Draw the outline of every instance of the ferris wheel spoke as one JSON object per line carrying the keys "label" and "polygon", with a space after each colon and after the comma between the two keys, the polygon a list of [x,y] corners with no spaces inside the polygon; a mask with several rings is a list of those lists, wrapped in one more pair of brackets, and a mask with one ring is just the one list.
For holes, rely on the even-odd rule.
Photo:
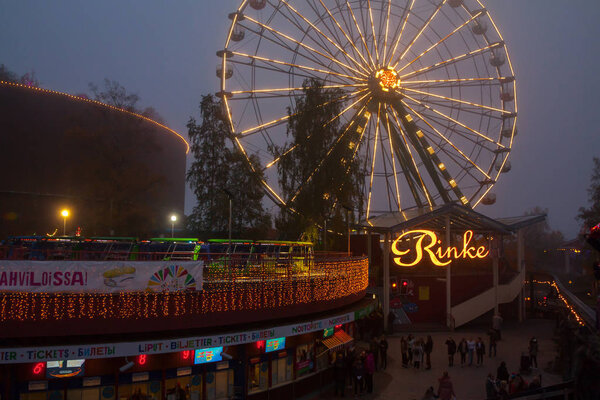
{"label": "ferris wheel spoke", "polygon": [[371,53],[367,45],[366,40],[359,25],[354,12],[348,0],[346,0],[346,5],[351,14],[355,26],[363,44],[366,52],[369,58],[371,64],[373,68],[377,68],[374,61],[373,60]]}
{"label": "ferris wheel spoke", "polygon": [[399,211],[403,210],[402,209],[401,204],[401,198],[398,179],[398,174],[396,166],[396,158],[394,152],[394,145],[392,137],[390,124],[389,117],[387,110],[386,109],[385,115],[386,131],[388,135],[388,139],[390,150],[391,161],[394,179],[395,187],[396,199]]}
{"label": "ferris wheel spoke", "polygon": [[[321,62],[323,61],[312,56],[312,54],[306,54],[295,49],[291,47],[286,43],[279,37],[274,35],[275,40],[265,35],[263,35],[259,32],[250,28],[250,27],[244,25],[240,25],[246,30],[255,34],[263,39],[283,48],[283,50],[299,55],[301,57],[325,68],[329,68],[331,66]],[[281,72],[288,75],[290,71],[275,67],[271,66],[273,68],[261,67],[265,69],[270,69],[276,72]],[[234,62],[241,65],[247,65],[251,67],[255,67],[253,63],[245,63],[234,60],[228,58],[229,62]],[[302,75],[297,73],[293,73],[296,75],[307,78],[311,78],[311,76]],[[312,77],[318,78],[322,78],[322,76],[312,75]]]}
{"label": "ferris wheel spoke", "polygon": [[325,155],[316,167],[307,178],[299,187],[289,202],[293,203],[298,196],[302,191],[307,184],[311,181],[317,172],[319,172],[322,167],[329,158],[329,157],[333,151],[341,141],[356,123],[356,117],[360,115],[365,109],[364,105],[359,111],[357,111],[347,125],[345,129],[341,135],[336,139],[328,149]]}
{"label": "ferris wheel spoke", "polygon": [[[303,91],[307,89],[304,87],[288,87],[284,88],[259,89],[249,90],[240,90],[229,92],[233,95],[250,93],[249,94],[263,93],[282,92],[286,92]],[[339,84],[337,85],[325,85],[320,87],[323,89],[343,88],[354,87],[364,87],[368,84]]]}
{"label": "ferris wheel spoke", "polygon": [[389,26],[391,10],[391,1],[393,0],[388,0],[388,4],[386,20],[385,27],[386,25],[383,47],[383,54],[382,58],[384,64],[385,63],[387,56],[387,46],[388,42]]}
{"label": "ferris wheel spoke", "polygon": [[375,27],[374,23],[372,10],[371,5],[371,0],[367,0],[367,2],[369,14],[370,23],[373,37],[373,44],[374,46],[377,64],[379,64],[379,52],[377,43],[378,41],[378,37],[375,32]]}
{"label": "ferris wheel spoke", "polygon": [[[237,133],[233,136],[240,137],[245,137],[256,133],[266,128],[271,128],[282,124],[286,122],[291,116],[296,116],[300,113],[296,112],[296,113],[286,115],[247,129],[239,133]],[[314,108],[319,108],[335,102],[340,102],[347,99],[351,98],[360,93],[362,91],[354,91],[356,92],[349,93],[336,99],[330,100],[318,105]]]}
{"label": "ferris wheel spoke", "polygon": [[[351,69],[355,72],[363,76],[367,77],[368,71],[364,67],[338,44],[334,41],[328,36],[323,33],[318,27],[308,20],[305,16],[300,13],[285,0],[279,0],[303,20],[316,32],[323,38],[324,38],[329,42],[343,54],[350,61],[357,67],[363,69],[364,72],[360,72],[355,69]],[[334,53],[330,52],[328,47],[320,46],[326,51],[328,51],[331,56],[334,57]],[[312,39],[315,43],[317,42],[313,39]]]}
{"label": "ferris wheel spoke", "polygon": [[[397,207],[392,207],[392,200],[396,206],[400,206],[396,201],[395,195],[399,193],[394,192],[393,182],[397,180],[395,173],[395,168],[392,166],[393,162],[393,150],[388,153],[385,149],[385,137],[384,132],[387,132],[386,127],[386,121],[387,113],[385,109],[386,105],[383,105],[382,119],[380,119],[381,125],[380,143],[381,149],[381,157],[383,168],[383,175],[385,179],[385,183],[388,200],[388,208],[391,212]],[[388,173],[388,166],[392,170]],[[390,144],[390,151],[391,149],[391,143],[387,142]]]}
{"label": "ferris wheel spoke", "polygon": [[[265,170],[271,167],[277,163],[297,148],[301,148],[299,142],[286,150],[280,155],[265,166]],[[363,97],[356,101],[348,107],[333,118],[327,122],[322,126],[324,128],[337,119],[347,111],[355,105],[361,101],[367,96],[363,96]],[[314,132],[306,136],[306,141],[310,140],[314,133]]]}
{"label": "ferris wheel spoke", "polygon": [[448,144],[470,164],[475,168],[488,179],[492,179],[489,175],[461,150],[449,139],[437,129],[421,114],[411,107],[407,103],[403,101],[403,104],[415,115],[424,123],[428,126],[442,139]]}
{"label": "ferris wheel spoke", "polygon": [[502,45],[502,42],[497,42],[488,45],[484,47],[471,51],[450,59],[444,60],[430,66],[424,67],[401,76],[400,77],[403,81],[410,77],[417,76],[422,74],[426,72],[429,72],[449,64],[451,64],[468,59],[486,51],[493,49]]}
{"label": "ferris wheel spoke", "polygon": [[[405,176],[414,198],[418,206],[422,208],[423,204],[420,199],[419,190],[421,190],[430,208],[435,205],[433,198],[423,180],[410,146],[399,117],[395,109],[392,106],[391,110],[391,114],[394,118],[396,125],[390,125],[391,131],[394,138],[394,143],[397,144],[396,149],[396,154],[398,155],[398,159],[405,172]],[[397,127],[398,131],[393,128]]]}
{"label": "ferris wheel spoke", "polygon": [[370,178],[369,189],[367,204],[366,214],[366,218],[368,221],[370,214],[371,202],[372,198],[373,184],[375,168],[376,159],[377,151],[377,147],[379,131],[380,119],[381,103],[378,103],[377,118],[375,122],[375,138],[373,142],[373,154],[372,158]]}
{"label": "ferris wheel spoke", "polygon": [[411,61],[406,64],[396,72],[398,72],[398,74],[435,48],[444,42],[470,23],[476,18],[483,14],[483,11],[480,11],[474,15],[469,19],[459,26],[446,36],[435,43],[425,50],[415,58]]}
{"label": "ferris wheel spoke", "polygon": [[505,146],[498,142],[492,139],[480,132],[447,115],[414,98],[410,96],[405,94],[404,96],[414,102],[419,104],[434,113],[458,125],[484,139],[494,144],[500,148],[505,148]]}
{"label": "ferris wheel spoke", "polygon": [[[323,0],[318,0],[326,12],[337,27],[344,36],[354,51],[359,57],[365,65],[368,65],[368,61],[364,58],[363,54],[359,51],[354,42],[349,36],[348,34],[342,27],[330,10],[324,3]],[[365,72],[369,72],[368,71],[361,63],[361,67]]]}
{"label": "ferris wheel spoke", "polygon": [[[323,75],[314,73],[311,71],[293,71],[293,67],[286,69],[281,67],[276,64],[271,64],[265,63],[265,65],[260,65],[253,61],[244,62],[242,61],[232,59],[228,59],[228,62],[233,64],[247,67],[251,69],[259,69],[272,72],[288,75],[293,74],[294,76],[301,77],[307,79],[323,79]],[[326,79],[332,83],[343,85],[352,84],[345,78],[340,78],[329,76]]]}
{"label": "ferris wheel spoke", "polygon": [[420,90],[407,88],[403,88],[403,90],[408,91],[413,93],[417,93],[428,97],[432,97],[441,99],[455,103],[458,103],[467,105],[492,111],[497,112],[501,114],[509,114],[512,112],[501,109],[480,104],[471,102],[449,97],[436,94],[429,92],[425,92]]}
{"label": "ferris wheel spoke", "polygon": [[367,76],[362,73],[342,62],[338,60],[331,54],[325,54],[302,42],[286,34],[264,24],[248,16],[245,16],[245,19],[249,21],[254,23],[264,29],[272,33],[280,36],[295,44],[300,46],[307,50],[319,55],[332,62],[339,65],[347,70],[355,72],[363,76]]}
{"label": "ferris wheel spoke", "polygon": [[[466,78],[444,79],[420,80],[406,80],[402,81],[402,86],[409,85],[421,85],[443,83],[457,83],[462,84],[471,82],[479,84],[488,83],[500,85],[502,81],[508,79],[504,77],[496,78],[498,77],[485,77],[483,78]],[[452,87],[451,85],[447,87]]]}
{"label": "ferris wheel spoke", "polygon": [[393,57],[397,50],[397,48],[403,35],[405,27],[406,27],[408,19],[412,11],[415,1],[416,0],[411,0],[411,2],[409,6],[406,10],[406,14],[403,18],[402,26],[394,44],[393,48],[389,53],[390,60],[386,60],[386,64],[392,63],[391,62]]}
{"label": "ferris wheel spoke", "polygon": [[404,51],[399,57],[393,66],[394,70],[398,64],[410,50],[414,44],[436,16],[440,10],[447,0],[443,0],[437,7],[433,14],[431,15],[420,29],[417,34],[408,45]]}
{"label": "ferris wheel spoke", "polygon": [[[306,71],[319,72],[328,75],[332,75],[344,78],[348,78],[354,81],[360,80],[354,76],[344,74],[336,72],[312,67],[298,64],[291,63],[279,60],[272,59],[260,56],[253,55],[242,53],[236,51],[232,51],[233,55],[242,57],[254,60],[261,61],[267,64],[274,64],[283,65],[291,67],[300,69]],[[361,81],[365,80],[360,79]]]}

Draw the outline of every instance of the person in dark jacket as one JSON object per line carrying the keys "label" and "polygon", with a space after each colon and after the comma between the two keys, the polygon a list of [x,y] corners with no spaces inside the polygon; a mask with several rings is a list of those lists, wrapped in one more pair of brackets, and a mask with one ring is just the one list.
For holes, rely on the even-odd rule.
{"label": "person in dark jacket", "polygon": [[495,379],[494,378],[492,373],[489,373],[487,377],[486,384],[486,399],[490,400],[497,399],[498,395],[497,383]]}
{"label": "person in dark jacket", "polygon": [[457,346],[456,343],[452,337],[449,337],[445,343],[447,347],[449,366],[452,367],[454,362],[454,356],[457,350]]}
{"label": "person in dark jacket", "polygon": [[346,362],[342,352],[338,352],[336,358],[334,365],[334,369],[335,389],[334,395],[337,396],[339,392],[342,397],[344,397],[345,384],[346,370]]}
{"label": "person in dark jacket", "polygon": [[364,362],[361,357],[356,357],[353,367],[354,383],[354,395],[362,394],[364,390],[365,372],[364,366]]}
{"label": "person in dark jacket", "polygon": [[373,393],[373,375],[376,369],[376,363],[375,358],[373,352],[369,351],[366,356],[365,363],[365,381],[367,393]]}
{"label": "person in dark jacket", "polygon": [[499,381],[509,382],[509,373],[507,369],[506,364],[503,360],[497,370],[496,379]]}
{"label": "person in dark jacket", "polygon": [[408,366],[408,362],[409,358],[408,353],[408,343],[404,336],[402,336],[400,342],[401,346],[402,362],[402,367],[407,368]]}
{"label": "person in dark jacket", "polygon": [[458,347],[458,351],[460,354],[461,363],[461,367],[465,366],[466,361],[466,357],[468,350],[468,346],[466,341],[463,337],[459,343]]}
{"label": "person in dark jacket", "polygon": [[485,345],[481,337],[478,337],[478,339],[476,342],[475,347],[477,359],[477,366],[482,366],[483,362],[483,357],[485,354]]}
{"label": "person in dark jacket", "polygon": [[537,362],[538,348],[538,342],[536,338],[532,337],[529,343],[529,352],[530,360],[532,367],[537,368],[538,366]]}
{"label": "person in dark jacket", "polygon": [[381,369],[385,370],[387,367],[387,352],[389,345],[384,335],[382,337],[379,343],[379,348],[381,364]]}
{"label": "person in dark jacket", "polygon": [[424,350],[426,361],[426,369],[431,369],[431,355],[433,348],[433,341],[431,335],[428,335],[426,341],[424,345]]}

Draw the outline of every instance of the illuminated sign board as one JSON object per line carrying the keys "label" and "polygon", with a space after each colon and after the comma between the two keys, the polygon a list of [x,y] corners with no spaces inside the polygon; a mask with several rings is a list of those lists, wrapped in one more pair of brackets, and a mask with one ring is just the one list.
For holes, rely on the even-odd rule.
{"label": "illuminated sign board", "polygon": [[222,359],[221,353],[223,352],[223,347],[214,347],[212,348],[196,349],[194,355],[194,364],[200,364],[213,362],[217,361],[221,361]]}
{"label": "illuminated sign board", "polygon": [[326,338],[332,336],[334,333],[334,328],[332,327],[328,328],[327,327],[324,331],[323,337]]}
{"label": "illuminated sign board", "polygon": [[46,374],[47,378],[68,378],[80,376],[84,376],[84,367],[85,359],[79,359],[77,360],[71,360],[49,361],[46,364]]}
{"label": "illuminated sign board", "polygon": [[281,337],[283,338],[270,339],[266,341],[266,348],[265,352],[270,352],[279,350],[285,348],[285,337]]}
{"label": "illuminated sign board", "polygon": [[[394,257],[394,261],[398,266],[411,267],[417,265],[426,255],[435,266],[445,266],[450,264],[453,260],[460,259],[469,259],[484,258],[489,255],[489,250],[484,246],[475,246],[471,245],[474,234],[471,230],[465,232],[463,236],[462,247],[448,247],[444,249],[441,245],[441,241],[434,232],[427,230],[415,230],[402,233],[392,244],[392,253],[399,257]],[[411,248],[404,250],[397,249],[400,241],[405,238],[410,238],[417,235],[416,239],[408,242],[415,244]]]}

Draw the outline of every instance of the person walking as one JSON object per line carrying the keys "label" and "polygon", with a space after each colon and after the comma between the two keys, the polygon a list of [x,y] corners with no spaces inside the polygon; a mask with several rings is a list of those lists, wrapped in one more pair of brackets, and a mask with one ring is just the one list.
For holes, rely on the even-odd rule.
{"label": "person walking", "polygon": [[384,335],[382,337],[379,343],[379,348],[381,364],[381,369],[385,370],[387,367],[387,353],[389,345]]}
{"label": "person walking", "polygon": [[449,367],[452,367],[454,362],[454,356],[457,350],[457,346],[455,342],[452,337],[449,337],[446,341],[445,343],[447,347]]}
{"label": "person walking", "polygon": [[341,397],[344,397],[345,386],[346,370],[346,361],[341,351],[339,351],[336,356],[336,359],[334,363],[334,372],[335,388],[334,395],[337,396],[339,391]]}
{"label": "person walking", "polygon": [[476,347],[475,347],[477,359],[477,366],[482,366],[485,353],[485,345],[481,337],[478,337],[478,339],[476,343]]}
{"label": "person walking", "polygon": [[498,388],[496,380],[494,378],[492,373],[489,373],[487,377],[486,384],[486,399],[489,400],[493,400],[497,399],[498,395]]}
{"label": "person walking", "polygon": [[373,375],[376,368],[376,364],[374,355],[372,351],[369,351],[366,356],[365,363],[365,380],[367,393],[373,393]]}
{"label": "person walking", "polygon": [[431,355],[433,348],[433,341],[431,335],[428,335],[426,341],[424,345],[424,349],[426,364],[426,369],[431,369]]}
{"label": "person walking", "polygon": [[462,338],[458,346],[458,351],[460,354],[461,362],[461,367],[465,367],[464,366],[466,362],[466,355],[468,351],[468,346],[466,340]]}
{"label": "person walking", "polygon": [[469,358],[469,366],[472,366],[473,361],[473,357],[475,350],[475,342],[472,338],[468,338],[470,339],[467,342],[467,347]]}
{"label": "person walking", "polygon": [[492,319],[492,327],[493,329],[496,333],[496,338],[497,340],[501,340],[501,328],[503,320],[499,313],[495,313]]}
{"label": "person walking", "polygon": [[497,370],[496,379],[501,382],[508,382],[509,378],[509,373],[505,362],[503,360]]}
{"label": "person walking", "polygon": [[408,365],[408,358],[409,360],[408,351],[408,343],[406,339],[402,336],[400,341],[402,358],[402,367],[407,369]]}
{"label": "person walking", "polygon": [[489,349],[488,354],[491,359],[492,355],[492,351],[494,358],[496,355],[497,347],[496,336],[496,332],[492,329],[491,328],[488,332],[489,340]]}
{"label": "person walking", "polygon": [[529,352],[530,360],[532,367],[538,368],[537,360],[538,350],[538,342],[536,338],[532,337],[529,343]]}
{"label": "person walking", "polygon": [[456,396],[453,389],[453,385],[447,371],[444,371],[443,376],[439,379],[438,394],[437,394],[440,400],[450,400]]}

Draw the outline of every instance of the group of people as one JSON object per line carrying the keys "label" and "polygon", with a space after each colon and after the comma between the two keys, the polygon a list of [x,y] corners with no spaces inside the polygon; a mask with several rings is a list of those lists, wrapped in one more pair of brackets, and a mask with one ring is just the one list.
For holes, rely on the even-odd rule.
{"label": "group of people", "polygon": [[364,350],[353,348],[348,350],[345,355],[343,351],[337,351],[334,363],[335,393],[335,397],[339,394],[343,397],[345,393],[346,382],[350,381],[352,383],[355,395],[373,392],[373,374],[378,369],[383,369],[387,368],[387,358],[388,342],[384,335],[379,338],[373,338],[370,343],[368,349]]}
{"label": "group of people", "polygon": [[402,335],[401,340],[402,365],[404,368],[427,369],[431,369],[431,354],[433,350],[433,340],[430,334],[425,338],[415,338],[411,333],[406,338]]}
{"label": "group of people", "polygon": [[508,398],[508,396],[521,392],[529,390],[533,390],[541,387],[541,375],[535,376],[529,384],[520,374],[516,373],[509,374],[505,362],[502,362],[497,371],[495,379],[492,373],[489,373],[486,382],[486,397],[488,400],[497,399],[503,400]]}
{"label": "group of people", "polygon": [[[457,345],[453,338],[449,337],[445,343],[447,347],[448,361],[448,366],[450,367],[454,366],[455,353],[459,353],[460,357],[460,364],[463,368],[467,363],[467,355],[468,357],[468,367],[473,365],[474,356],[476,356],[476,366],[482,366],[485,353],[486,353],[486,347],[481,337],[478,337],[476,341],[472,338],[466,339],[463,337]],[[496,344],[494,340],[493,347],[490,341],[490,350],[489,354],[492,358],[491,349],[494,349],[494,357],[496,353]]]}

